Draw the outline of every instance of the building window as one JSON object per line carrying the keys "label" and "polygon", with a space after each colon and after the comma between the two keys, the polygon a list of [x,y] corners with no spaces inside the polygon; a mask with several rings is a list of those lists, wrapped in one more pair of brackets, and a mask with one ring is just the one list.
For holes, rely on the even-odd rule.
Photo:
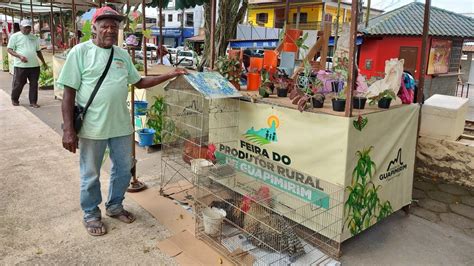
{"label": "building window", "polygon": [[145,21],[147,23],[151,23],[156,24],[157,20],[158,19],[152,18],[146,18]]}
{"label": "building window", "polygon": [[186,22],[185,26],[188,27],[193,27],[194,25],[194,14],[192,13],[186,13]]}
{"label": "building window", "polygon": [[258,24],[264,24],[268,23],[268,13],[258,13],[256,16],[257,25]]}
{"label": "building window", "polygon": [[[299,23],[305,24],[308,23],[308,13],[300,13],[300,16]],[[297,19],[297,13],[294,13],[293,16],[293,21],[296,25]]]}
{"label": "building window", "polygon": [[178,14],[178,18],[177,16],[178,22],[182,23],[183,21],[182,22],[183,18],[183,15],[182,14]]}
{"label": "building window", "polygon": [[172,22],[173,20],[173,15],[172,14],[168,14],[168,22]]}

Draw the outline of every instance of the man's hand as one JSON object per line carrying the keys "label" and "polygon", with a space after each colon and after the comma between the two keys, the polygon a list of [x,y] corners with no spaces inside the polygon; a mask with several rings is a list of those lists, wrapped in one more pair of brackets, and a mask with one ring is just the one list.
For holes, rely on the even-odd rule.
{"label": "man's hand", "polygon": [[45,70],[48,70],[49,68],[49,67],[46,62],[43,62],[42,65]]}
{"label": "man's hand", "polygon": [[20,55],[19,58],[21,61],[21,62],[26,63],[28,62],[28,59],[24,56]]}
{"label": "man's hand", "polygon": [[188,71],[185,69],[181,68],[177,68],[173,70],[172,75],[176,77],[182,75],[188,74]]}
{"label": "man's hand", "polygon": [[76,149],[78,148],[78,138],[76,132],[73,130],[64,130],[63,133],[62,143],[64,148],[73,153],[76,153]]}

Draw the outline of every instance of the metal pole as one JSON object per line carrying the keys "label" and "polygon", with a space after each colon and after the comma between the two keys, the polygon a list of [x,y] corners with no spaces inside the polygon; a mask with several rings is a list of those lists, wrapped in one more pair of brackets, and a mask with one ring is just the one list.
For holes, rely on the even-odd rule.
{"label": "metal pole", "polygon": [[163,5],[162,0],[160,0],[159,5],[159,27],[160,31],[159,42],[160,64],[164,65],[163,64],[163,56],[162,52],[163,46],[163,21],[162,8],[163,10],[162,3]]}
{"label": "metal pole", "polygon": [[430,18],[430,14],[431,0],[425,0],[424,14],[423,35],[422,39],[421,58],[421,68],[419,81],[418,86],[417,99],[417,103],[421,104],[423,97],[426,70],[427,66],[427,50],[429,30]]}
{"label": "metal pole", "polygon": [[367,8],[366,17],[365,27],[368,27],[370,12],[371,4],[371,0],[368,0]]}
{"label": "metal pole", "polygon": [[59,20],[60,18],[61,32],[61,39],[64,46],[65,44],[65,25],[63,17],[62,9],[60,6],[59,10],[60,8],[60,16]]}
{"label": "metal pole", "polygon": [[[132,84],[130,92],[131,94],[130,100],[131,113],[131,117],[133,129],[132,138],[132,157],[133,165],[131,170],[132,180],[129,187],[128,186],[127,192],[138,192],[143,190],[147,188],[146,184],[142,182],[137,179],[136,171],[136,167],[137,159],[136,161],[135,140],[135,127],[134,104],[135,94],[134,96],[135,88]],[[143,23],[142,25],[144,33],[145,27],[145,0],[142,0]],[[147,73],[146,53],[146,49],[145,48],[144,59],[144,63],[145,77]],[[132,61],[135,65],[135,49],[132,49]],[[145,37],[143,35],[143,43],[142,47],[146,47]],[[127,0],[127,9],[129,6],[129,0]]]}
{"label": "metal pole", "polygon": [[54,22],[53,13],[53,4],[51,0],[50,5],[50,32],[51,36],[52,50],[53,56],[55,53],[55,38],[53,22]]}
{"label": "metal pole", "polygon": [[288,23],[289,16],[290,6],[290,0],[287,0],[286,3],[285,10],[285,14],[284,19],[285,27]]}
{"label": "metal pole", "polygon": [[352,117],[352,101],[353,91],[355,88],[355,82],[358,74],[357,70],[356,59],[356,51],[357,43],[356,45],[358,20],[357,20],[359,13],[359,0],[352,0],[351,13],[350,37],[349,50],[349,64],[350,62],[349,68],[347,84],[346,89],[346,93],[345,116],[348,117]]}
{"label": "metal pole", "polygon": [[74,36],[72,45],[74,46],[75,45],[81,41],[78,38],[77,30],[76,19],[76,7],[75,0],[73,0],[71,1],[72,7],[72,16],[73,26]]}
{"label": "metal pole", "polygon": [[341,0],[338,0],[337,12],[336,19],[336,26],[334,40],[333,51],[333,55],[335,51],[336,51],[338,38],[339,30],[340,10]]}
{"label": "metal pole", "polygon": [[33,9],[32,0],[30,0],[30,9],[32,24],[32,32],[34,35],[35,31],[33,13]]}
{"label": "metal pole", "polygon": [[143,39],[142,37],[143,42],[142,45],[143,55],[144,69],[144,73],[146,77],[147,75],[147,58],[146,39],[144,32],[145,34],[146,27],[145,4],[145,0],[142,0],[142,31]]}
{"label": "metal pole", "polygon": [[215,41],[214,37],[216,28],[216,1],[218,0],[211,0],[211,21],[210,36],[210,52],[211,58],[210,67],[212,71],[214,69],[215,57],[215,52],[216,54],[215,47]]}
{"label": "metal pole", "polygon": [[20,21],[23,20],[23,12],[22,3],[20,3]]}

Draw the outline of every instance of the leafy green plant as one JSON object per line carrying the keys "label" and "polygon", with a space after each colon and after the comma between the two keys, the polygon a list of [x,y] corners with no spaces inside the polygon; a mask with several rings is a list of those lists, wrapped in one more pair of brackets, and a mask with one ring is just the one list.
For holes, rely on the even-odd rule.
{"label": "leafy green plant", "polygon": [[308,33],[306,32],[303,36],[299,37],[295,42],[296,46],[300,49],[307,50],[310,48],[308,46],[304,44],[308,37]]}
{"label": "leafy green plant", "polygon": [[39,79],[38,82],[40,87],[44,87],[53,86],[54,84],[53,72],[52,67],[48,66],[48,68],[46,68],[43,66],[41,66],[40,71]]}
{"label": "leafy green plant", "polygon": [[92,25],[90,20],[86,20],[86,21],[83,26],[82,31],[83,35],[81,39],[80,38],[80,42],[85,42],[91,39],[92,35]]}
{"label": "leafy green plant", "polygon": [[140,62],[138,62],[134,65],[138,72],[139,71],[143,71],[144,69],[144,64]]}
{"label": "leafy green plant", "polygon": [[344,212],[346,216],[344,224],[350,231],[352,235],[356,235],[370,226],[376,221],[379,221],[393,212],[391,205],[389,201],[381,202],[378,196],[378,191],[381,186],[375,187],[374,183],[371,180],[377,167],[370,157],[370,153],[374,146],[356,152],[358,159],[357,164],[352,173],[352,179],[351,186],[345,187],[349,194],[344,206]]}
{"label": "leafy green plant", "polygon": [[264,68],[262,68],[261,73],[261,82],[259,88],[259,95],[265,98],[265,97],[269,97],[269,95],[273,92],[271,88],[272,83],[270,79],[270,73]]}
{"label": "leafy green plant", "polygon": [[397,98],[393,90],[388,89],[381,92],[378,96],[371,98],[371,99],[369,103],[371,105],[373,105],[377,103],[383,98],[392,99],[392,100]]}
{"label": "leafy green plant", "polygon": [[241,71],[241,65],[240,61],[234,58],[230,58],[223,56],[222,56],[217,59],[216,64],[217,69],[220,74],[231,82],[238,82],[240,81]]}
{"label": "leafy green plant", "polygon": [[154,104],[148,108],[147,113],[147,122],[146,124],[148,128],[151,128],[155,130],[154,143],[160,143],[161,141],[161,135],[163,124],[163,116],[165,108],[164,99],[163,97],[158,97],[154,96],[155,101]]}
{"label": "leafy green plant", "polygon": [[8,57],[4,57],[6,58],[3,58],[3,63],[2,61],[3,66],[3,70],[8,70],[9,68],[9,64]]}

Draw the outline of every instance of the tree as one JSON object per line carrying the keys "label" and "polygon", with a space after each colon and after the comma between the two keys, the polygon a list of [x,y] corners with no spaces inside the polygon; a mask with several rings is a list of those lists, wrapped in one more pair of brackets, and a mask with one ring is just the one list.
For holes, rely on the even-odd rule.
{"label": "tree", "polygon": [[[219,4],[218,8],[216,27],[216,31],[214,37],[216,53],[216,58],[225,54],[230,39],[235,38],[238,24],[242,23],[248,7],[248,0],[219,0],[218,3]],[[206,36],[210,36],[211,14],[211,5],[210,0],[176,0],[176,9],[188,8],[203,4],[205,16],[205,32]],[[204,47],[203,58],[201,65],[209,65],[210,59],[210,38],[206,38]]]}

